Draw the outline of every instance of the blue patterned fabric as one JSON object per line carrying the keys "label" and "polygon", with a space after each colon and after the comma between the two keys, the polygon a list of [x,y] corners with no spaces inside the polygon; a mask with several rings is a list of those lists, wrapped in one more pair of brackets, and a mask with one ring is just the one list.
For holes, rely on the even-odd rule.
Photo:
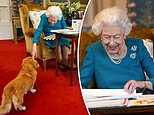
{"label": "blue patterned fabric", "polygon": [[[34,43],[38,44],[39,39],[42,32],[42,31],[44,32],[44,36],[48,36],[53,34],[53,33],[49,31],[53,30],[62,29],[66,29],[67,27],[66,22],[65,24],[64,16],[62,16],[61,20],[58,20],[56,24],[53,26],[49,24],[51,23],[49,23],[45,14],[42,14],[41,16],[41,20],[39,25],[38,28],[37,28],[35,33],[34,34],[33,44]],[[70,44],[67,38],[60,37],[58,41],[58,42],[60,46],[62,45],[66,45],[64,46],[70,47]],[[50,46],[51,48],[55,48],[55,40],[45,40],[46,44]]]}
{"label": "blue patterned fabric", "polygon": [[96,81],[97,88],[108,89],[119,89],[124,88],[125,83],[129,81],[130,80],[144,81],[145,79],[144,71],[148,76],[150,81],[154,84],[154,65],[153,61],[144,45],[143,46],[143,41],[140,39],[129,38],[125,40],[128,50],[126,55],[122,60],[120,64],[115,64],[111,61],[104,48],[102,44],[101,40],[87,47],[86,51],[86,55],[84,59],[83,64],[80,70],[80,76],[81,84],[83,88],[88,88],[88,86],[91,80],[93,75]]}
{"label": "blue patterned fabric", "polygon": [[136,17],[130,17],[131,21],[131,22],[135,22],[136,23],[138,27],[149,28],[153,28],[154,26],[154,0],[128,0],[128,4],[131,3],[133,3],[133,1],[136,5],[136,7],[129,8],[128,6],[128,13],[136,12],[134,13],[136,13]]}

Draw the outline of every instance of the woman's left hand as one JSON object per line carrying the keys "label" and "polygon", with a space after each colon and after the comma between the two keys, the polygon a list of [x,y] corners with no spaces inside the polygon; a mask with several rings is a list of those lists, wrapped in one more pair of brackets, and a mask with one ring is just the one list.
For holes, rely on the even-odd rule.
{"label": "woman's left hand", "polygon": [[135,91],[137,87],[142,88],[146,87],[145,86],[145,85],[144,81],[141,81],[131,80],[127,82],[124,87],[124,90],[130,94],[134,92],[134,89]]}

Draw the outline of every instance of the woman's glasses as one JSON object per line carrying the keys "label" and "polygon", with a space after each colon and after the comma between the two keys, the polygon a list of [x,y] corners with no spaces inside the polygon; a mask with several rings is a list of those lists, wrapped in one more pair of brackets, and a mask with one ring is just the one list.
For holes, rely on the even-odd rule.
{"label": "woman's glasses", "polygon": [[115,39],[113,40],[116,41],[120,40],[123,36],[123,34],[119,34],[113,35],[102,34],[102,39],[103,39],[107,41],[111,41],[111,38]]}

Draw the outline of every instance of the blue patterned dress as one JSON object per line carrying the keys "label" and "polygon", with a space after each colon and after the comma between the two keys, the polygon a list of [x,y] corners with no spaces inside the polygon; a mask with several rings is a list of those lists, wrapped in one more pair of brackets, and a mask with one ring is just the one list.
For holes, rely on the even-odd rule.
{"label": "blue patterned dress", "polygon": [[140,39],[129,38],[125,40],[126,45],[128,49],[126,56],[124,57],[123,58],[120,64],[115,64],[111,61],[102,44],[101,40],[87,47],[86,51],[86,55],[84,59],[83,64],[80,70],[80,76],[81,84],[83,88],[88,88],[88,86],[92,78],[92,76],[94,76],[98,88],[107,89],[123,89],[126,82],[128,82],[130,80],[144,81],[145,79],[145,73],[143,72],[147,72],[146,73],[149,78],[148,81],[152,82],[153,86],[154,84],[154,65],[153,61],[144,45],[142,40]]}
{"label": "blue patterned dress", "polygon": [[[64,16],[62,16],[61,20],[58,20],[56,24],[53,26],[49,24],[51,23],[49,23],[47,18],[45,14],[42,14],[41,16],[41,20],[39,25],[34,34],[33,44],[34,43],[38,44],[39,39],[42,32],[44,32],[45,37],[53,34],[54,33],[50,32],[51,30],[66,29],[67,27],[66,22],[65,24]],[[59,46],[64,45],[68,47],[70,47],[70,44],[67,38],[61,37],[60,37],[58,41],[59,41],[58,44],[59,42]],[[55,40],[45,40],[46,44],[52,48],[55,48],[56,45]]]}

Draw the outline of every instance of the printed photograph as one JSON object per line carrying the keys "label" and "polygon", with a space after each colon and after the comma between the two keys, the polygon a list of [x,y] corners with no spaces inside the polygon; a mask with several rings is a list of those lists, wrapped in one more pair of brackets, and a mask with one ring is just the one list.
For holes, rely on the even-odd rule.
{"label": "printed photograph", "polygon": [[0,74],[0,115],[88,115],[88,112],[85,106],[81,93],[79,79],[78,75],[77,58],[78,43],[80,27],[89,1],[87,0],[49,0],[0,0]]}
{"label": "printed photograph", "polygon": [[154,105],[154,77],[153,46],[154,36],[153,23],[153,0],[96,0],[91,0],[86,12],[83,23],[80,36],[79,49],[79,74],[82,91],[82,94],[85,104],[91,115],[109,114],[147,114],[154,113],[153,109]]}

